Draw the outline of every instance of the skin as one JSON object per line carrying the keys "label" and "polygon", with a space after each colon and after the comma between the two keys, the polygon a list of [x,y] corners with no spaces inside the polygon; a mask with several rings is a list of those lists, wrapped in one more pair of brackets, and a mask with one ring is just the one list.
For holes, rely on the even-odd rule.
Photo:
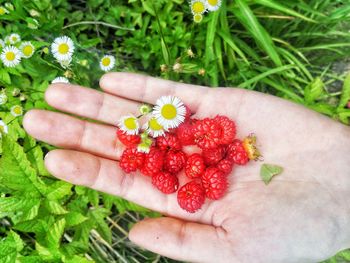
{"label": "skin", "polygon": [[[350,153],[350,131],[348,127],[304,107],[276,97],[248,90],[220,88],[213,89],[167,81],[136,74],[124,73],[108,73],[101,78],[100,85],[104,92],[68,84],[53,84],[46,91],[46,101],[60,111],[100,121],[90,122],[62,113],[39,110],[32,110],[25,115],[24,126],[28,133],[38,139],[62,148],[51,151],[45,158],[47,169],[56,177],[74,184],[81,185],[119,196],[164,214],[162,218],[142,220],[131,229],[129,236],[132,241],[147,249],[174,259],[195,262],[244,262],[251,263],[298,262],[317,262],[332,256],[338,251],[350,247],[350,215],[348,199],[350,195]],[[217,114],[225,115],[235,120],[238,128],[237,135],[239,139],[253,132],[257,135],[259,147],[264,157],[264,162],[282,166],[285,172],[275,177],[267,187],[259,177],[261,162],[251,162],[243,167],[235,166],[231,176],[228,193],[220,200],[211,202],[207,200],[202,209],[192,215],[184,211],[177,205],[176,194],[164,195],[151,185],[150,178],[137,173],[124,174],[119,167],[118,160],[124,147],[115,141],[116,122],[121,116],[131,113],[136,114],[141,101],[152,104],[162,95],[174,95],[179,97],[192,109],[195,118],[213,117]]]}

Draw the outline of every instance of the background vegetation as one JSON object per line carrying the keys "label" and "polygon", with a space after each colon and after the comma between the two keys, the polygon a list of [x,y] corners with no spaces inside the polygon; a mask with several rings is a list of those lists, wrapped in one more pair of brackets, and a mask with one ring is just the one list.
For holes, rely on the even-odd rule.
{"label": "background vegetation", "polygon": [[[0,16],[0,39],[17,32],[23,40],[31,41],[37,50],[32,58],[24,59],[16,68],[8,68],[0,63],[0,89],[8,96],[8,102],[0,106],[0,117],[8,126],[9,132],[1,137],[0,155],[0,262],[89,262],[93,260],[97,262],[173,262],[167,259],[135,247],[127,239],[127,231],[133,223],[143,217],[157,215],[122,199],[56,180],[44,169],[43,156],[52,146],[36,141],[24,132],[22,125],[22,117],[14,117],[10,112],[12,105],[20,105],[27,111],[32,108],[51,109],[43,100],[44,91],[56,76],[67,76],[72,83],[97,88],[99,79],[103,73],[99,67],[99,59],[107,53],[117,58],[115,70],[141,72],[174,80],[210,86],[240,87],[270,93],[304,105],[347,124],[350,111],[346,107],[350,94],[350,77],[343,83],[349,68],[347,61],[350,49],[350,1],[332,0],[224,0],[219,10],[205,15],[202,23],[194,24],[187,0],[106,0],[71,1],[63,0],[15,0],[10,3],[0,0],[0,4],[9,12]],[[64,69],[56,62],[48,49],[55,37],[66,35],[73,39],[76,47],[71,67]],[[328,262],[350,262],[350,252],[344,251]],[[187,56],[190,47],[196,57]]]}

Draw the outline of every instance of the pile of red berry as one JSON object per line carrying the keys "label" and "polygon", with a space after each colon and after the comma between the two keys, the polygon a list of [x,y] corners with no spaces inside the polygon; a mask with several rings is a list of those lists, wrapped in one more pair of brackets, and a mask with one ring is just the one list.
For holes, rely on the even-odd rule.
{"label": "pile of red berry", "polygon": [[[127,173],[134,172],[138,170],[144,175],[152,178],[152,184],[165,194],[171,194],[177,192],[177,199],[180,207],[191,213],[197,211],[204,203],[206,198],[216,200],[224,196],[228,188],[228,177],[232,172],[234,165],[245,165],[251,159],[257,159],[259,154],[255,146],[255,136],[249,136],[242,140],[236,138],[236,126],[234,121],[225,116],[219,115],[213,118],[195,119],[191,118],[190,110],[186,107],[186,113],[183,121],[178,127],[169,129],[161,136],[158,136],[152,140],[148,151],[139,151],[138,146],[142,142],[144,134],[129,134],[121,129],[117,129],[117,137],[126,147],[120,159],[120,167]],[[183,183],[180,186],[179,177]]]}

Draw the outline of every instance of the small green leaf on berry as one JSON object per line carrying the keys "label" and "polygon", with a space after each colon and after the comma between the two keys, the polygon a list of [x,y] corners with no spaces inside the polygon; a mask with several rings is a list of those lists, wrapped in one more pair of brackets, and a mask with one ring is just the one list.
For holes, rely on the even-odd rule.
{"label": "small green leaf on berry", "polygon": [[272,177],[278,175],[283,172],[283,168],[280,166],[275,165],[271,164],[262,164],[260,171],[260,175],[262,179],[266,185],[269,184],[272,179]]}

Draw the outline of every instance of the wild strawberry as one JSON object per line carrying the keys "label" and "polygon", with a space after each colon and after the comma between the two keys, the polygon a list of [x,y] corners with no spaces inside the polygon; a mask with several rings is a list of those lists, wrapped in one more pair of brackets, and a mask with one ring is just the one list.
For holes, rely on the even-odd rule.
{"label": "wild strawberry", "polygon": [[227,158],[237,164],[241,165],[245,165],[249,160],[248,155],[245,149],[244,149],[242,141],[238,139],[235,139],[227,148]]}
{"label": "wild strawberry", "polygon": [[222,136],[220,140],[220,143],[223,144],[231,144],[234,139],[236,135],[236,126],[234,122],[232,120],[225,116],[217,115],[214,119],[219,125],[221,128],[222,132]]}
{"label": "wild strawberry", "polygon": [[208,118],[205,118],[205,119],[198,121],[194,124],[194,134],[195,142],[200,148],[204,149],[208,149],[215,148],[219,145],[221,136],[222,136],[222,130],[218,123],[212,119]]}
{"label": "wild strawberry", "polygon": [[201,208],[205,201],[205,193],[203,187],[198,183],[194,181],[192,181],[182,186],[178,191],[177,198],[179,206],[183,209],[191,213],[193,213],[197,211],[197,210]]}
{"label": "wild strawberry", "polygon": [[210,199],[216,200],[221,198],[225,194],[228,187],[228,184],[227,179],[223,172],[221,172],[218,168],[212,167],[208,167],[202,177],[202,183],[205,190],[206,197]]}
{"label": "wild strawberry", "polygon": [[143,174],[148,176],[152,176],[158,173],[162,170],[163,166],[164,154],[165,156],[165,151],[162,151],[154,147],[152,147],[149,153],[145,155],[144,164],[141,169],[140,169]]}
{"label": "wild strawberry", "polygon": [[145,154],[140,152],[138,152],[136,148],[128,148],[126,149],[125,149],[121,157],[119,164],[123,171],[124,171],[127,173],[129,173],[135,171],[143,165],[145,157]]}
{"label": "wild strawberry", "polygon": [[185,173],[187,176],[188,177],[192,179],[199,177],[204,173],[206,167],[204,161],[203,157],[199,154],[197,153],[195,153],[188,157],[185,168]]}
{"label": "wild strawberry", "polygon": [[184,122],[186,123],[182,123],[176,130],[176,134],[178,138],[183,146],[189,145],[193,145],[195,144],[193,130],[193,125],[189,122]]}
{"label": "wild strawberry", "polygon": [[138,135],[131,135],[125,134],[127,133],[120,129],[117,129],[117,136],[120,141],[127,147],[136,147],[141,141],[141,137]]}
{"label": "wild strawberry", "polygon": [[160,172],[152,176],[152,184],[157,187],[160,191],[166,194],[170,194],[176,192],[179,186],[179,182],[177,177],[174,175],[170,173],[166,172]]}
{"label": "wild strawberry", "polygon": [[176,174],[182,170],[185,165],[186,161],[186,155],[184,152],[180,151],[170,151],[165,154],[165,156],[163,166],[164,170],[174,174]]}
{"label": "wild strawberry", "polygon": [[233,166],[234,165],[233,161],[232,161],[228,159],[224,159],[220,161],[216,166],[219,170],[223,172],[226,176],[230,174],[232,172]]}
{"label": "wild strawberry", "polygon": [[181,150],[182,147],[180,142],[176,135],[171,133],[167,133],[163,136],[157,137],[156,142],[157,147],[161,150],[167,150],[165,151],[172,150]]}
{"label": "wild strawberry", "polygon": [[202,154],[204,160],[206,164],[206,165],[211,166],[216,164],[225,157],[226,150],[225,147],[221,146],[219,146],[219,147],[211,149],[203,149]]}

